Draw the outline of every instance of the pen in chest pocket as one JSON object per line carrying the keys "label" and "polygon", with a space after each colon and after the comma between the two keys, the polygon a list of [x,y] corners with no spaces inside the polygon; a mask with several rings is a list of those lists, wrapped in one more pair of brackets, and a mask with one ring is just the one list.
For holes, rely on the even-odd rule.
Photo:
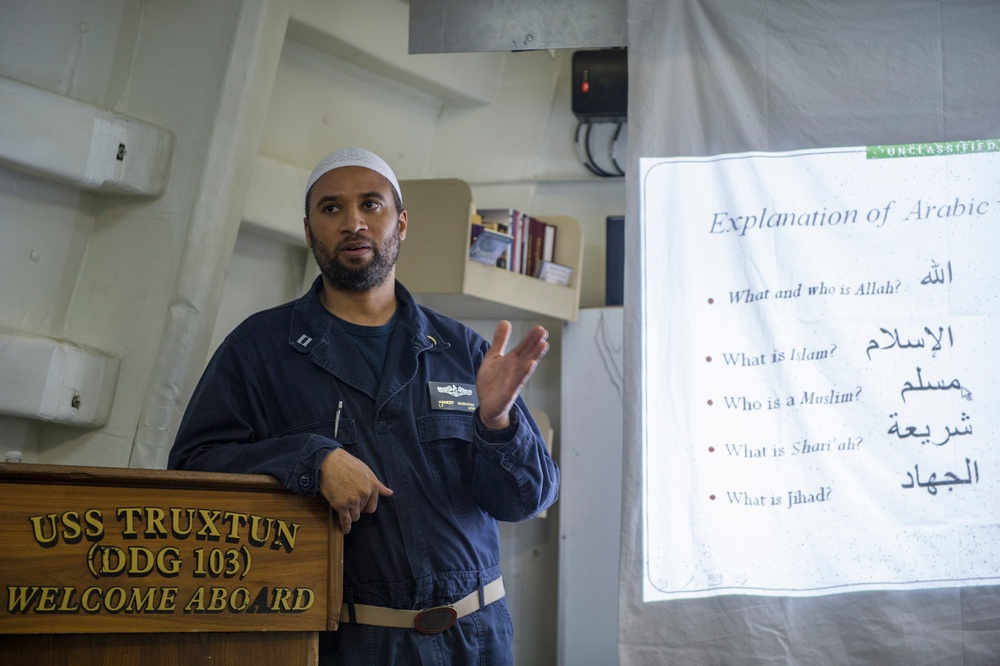
{"label": "pen in chest pocket", "polygon": [[339,431],[339,425],[342,413],[343,407],[343,401],[338,401],[337,411],[336,412],[334,426],[334,438],[338,437]]}

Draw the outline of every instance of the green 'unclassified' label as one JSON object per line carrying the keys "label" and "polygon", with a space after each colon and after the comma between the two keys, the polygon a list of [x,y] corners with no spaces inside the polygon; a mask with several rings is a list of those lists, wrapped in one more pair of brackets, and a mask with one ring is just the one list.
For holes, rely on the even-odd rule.
{"label": "green 'unclassified' label", "polygon": [[982,140],[920,143],[868,146],[866,150],[866,159],[887,159],[909,157],[920,157],[950,155],[962,155],[979,153],[1000,152],[1000,139],[984,139]]}

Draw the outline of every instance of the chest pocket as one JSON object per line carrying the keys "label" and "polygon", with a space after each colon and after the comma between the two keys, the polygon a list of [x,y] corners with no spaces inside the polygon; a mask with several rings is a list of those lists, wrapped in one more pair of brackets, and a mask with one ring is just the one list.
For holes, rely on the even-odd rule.
{"label": "chest pocket", "polygon": [[440,496],[446,498],[454,514],[461,516],[467,515],[475,509],[476,503],[472,486],[474,463],[474,414],[456,413],[423,415],[417,419],[418,434]]}
{"label": "chest pocket", "polygon": [[[336,440],[349,451],[353,452],[353,447],[357,442],[357,434],[354,419],[341,419],[338,424],[334,419],[298,426],[278,434],[282,436],[305,433],[310,433]],[[337,435],[333,436],[336,429]]]}

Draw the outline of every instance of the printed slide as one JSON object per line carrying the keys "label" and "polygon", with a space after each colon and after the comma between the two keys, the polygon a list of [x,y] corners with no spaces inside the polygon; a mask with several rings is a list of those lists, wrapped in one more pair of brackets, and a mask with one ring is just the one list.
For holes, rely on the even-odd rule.
{"label": "printed slide", "polygon": [[653,601],[721,595],[815,596],[843,592],[1000,584],[1000,184],[1000,139],[644,160],[640,162],[643,313],[644,600]]}

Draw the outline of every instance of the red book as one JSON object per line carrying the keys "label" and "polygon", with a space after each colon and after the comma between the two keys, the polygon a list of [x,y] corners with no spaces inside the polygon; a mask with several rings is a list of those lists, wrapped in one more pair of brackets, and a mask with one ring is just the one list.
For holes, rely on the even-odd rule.
{"label": "red book", "polygon": [[527,245],[527,254],[524,274],[532,276],[536,274],[537,268],[540,262],[544,260],[544,248],[546,223],[533,217],[529,217],[528,222]]}

